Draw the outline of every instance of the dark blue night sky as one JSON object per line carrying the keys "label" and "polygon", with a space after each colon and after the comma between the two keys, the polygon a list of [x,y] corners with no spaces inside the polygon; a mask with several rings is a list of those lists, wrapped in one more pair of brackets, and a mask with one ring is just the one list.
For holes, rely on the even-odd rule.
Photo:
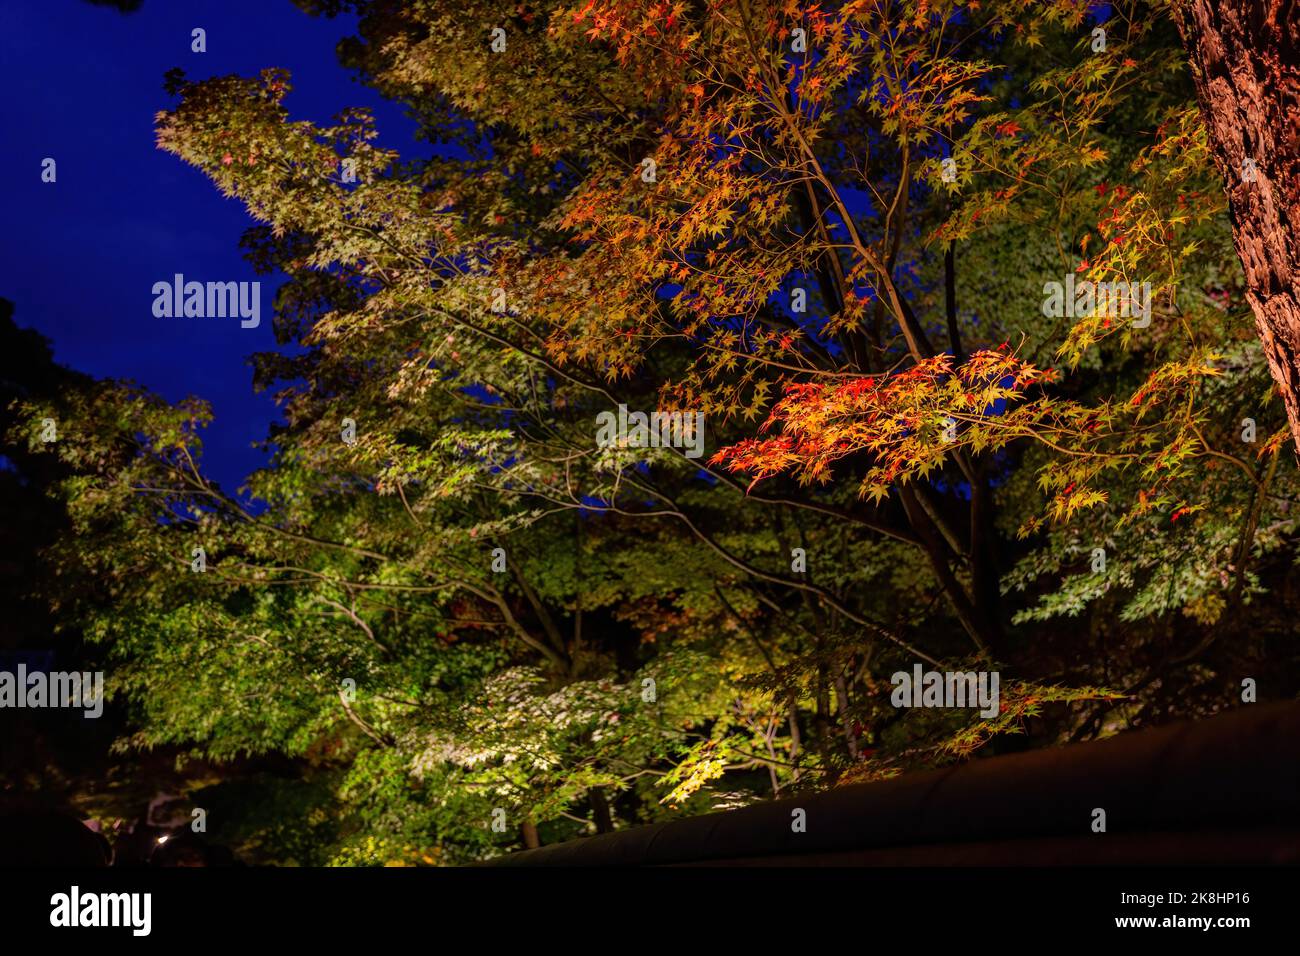
{"label": "dark blue night sky", "polygon": [[[270,395],[253,393],[248,355],[274,347],[270,310],[278,279],[256,275],[242,257],[237,243],[251,221],[239,201],[225,198],[202,173],[154,147],[153,116],[176,102],[163,91],[163,73],[179,65],[190,79],[280,67],[290,71],[294,88],[286,101],[293,118],[324,122],[349,105],[374,108],[382,146],[412,152],[414,123],[338,65],[334,52],[337,41],[354,32],[354,18],[310,18],[287,0],[144,0],[141,10],[127,14],[79,0],[4,0],[0,5],[0,115],[4,226],[0,234],[0,296],[13,300],[17,325],[36,329],[52,341],[57,362],[98,377],[129,378],[171,400],[195,395],[211,402],[216,419],[204,435],[207,470],[230,491],[263,460],[253,443],[264,438],[277,411]],[[154,318],[151,286],[178,273],[196,281],[262,281],[260,327],[243,330],[237,318]],[[47,156],[57,161],[57,183],[41,182],[42,162]],[[207,53],[191,53],[191,30],[206,29]]]}

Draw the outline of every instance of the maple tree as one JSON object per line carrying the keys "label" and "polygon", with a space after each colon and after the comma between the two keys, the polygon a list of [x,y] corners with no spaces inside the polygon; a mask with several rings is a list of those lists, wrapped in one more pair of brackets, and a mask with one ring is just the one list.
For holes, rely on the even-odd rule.
{"label": "maple tree", "polygon": [[[120,654],[112,689],[138,708],[137,746],[186,745],[213,757],[280,751],[336,773],[330,807],[346,806],[329,860],[451,859],[840,781],[867,780],[1017,744],[1017,736],[1045,745],[1227,705],[1249,661],[1285,658],[1297,488],[1286,417],[1249,318],[1250,297],[1178,33],[1166,3],[1115,3],[1101,28],[1084,2],[877,0],[813,4],[757,0],[403,4],[314,0],[308,11],[361,17],[340,58],[384,94],[408,105],[430,150],[415,160],[379,146],[372,118],[352,109],[326,127],[292,119],[289,75],[168,80],[179,103],[157,117],[158,146],[204,172],[257,221],[244,240],[253,263],[287,278],[276,299],[277,352],[256,356],[256,384],[278,390],[285,421],[269,438],[274,461],[235,496],[203,475],[200,401],[172,405],[119,382],[70,393],[56,415],[77,425],[51,450],[76,472],[62,487],[79,534],[53,555],[70,579],[100,581],[92,601],[69,586],[59,609]],[[998,717],[892,709],[888,676],[917,662],[1004,673]],[[596,447],[596,415],[618,407],[704,412],[710,454],[693,461],[680,448]],[[1045,284],[1069,278],[1150,288],[1146,326],[1099,310],[1046,315]],[[497,807],[512,821],[505,837],[488,826]],[[191,572],[192,547],[204,548],[206,571]]]}

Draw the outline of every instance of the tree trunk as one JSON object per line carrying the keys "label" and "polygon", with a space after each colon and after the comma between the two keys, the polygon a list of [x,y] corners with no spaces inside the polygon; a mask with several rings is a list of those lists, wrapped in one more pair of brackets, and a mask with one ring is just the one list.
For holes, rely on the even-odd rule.
{"label": "tree trunk", "polygon": [[788,693],[788,714],[790,738],[791,742],[790,751],[790,761],[793,766],[793,781],[797,784],[800,778],[800,770],[801,738],[798,720],[797,701],[797,694],[792,688]]}
{"label": "tree trunk", "polygon": [[589,801],[593,811],[593,816],[596,827],[597,833],[608,833],[614,830],[611,808],[601,788],[595,787],[589,791]]}
{"label": "tree trunk", "polygon": [[521,828],[523,841],[526,849],[533,849],[541,846],[538,831],[535,822],[530,818],[526,818],[523,822]]}
{"label": "tree trunk", "polygon": [[837,704],[837,709],[850,758],[856,760],[859,752],[851,718],[849,712],[847,685],[842,675],[837,675],[835,679],[835,685]]}
{"label": "tree trunk", "polygon": [[1225,180],[1236,247],[1245,272],[1246,293],[1273,377],[1279,386],[1296,447],[1300,452],[1300,38],[1300,5],[1294,0],[1178,0],[1175,6],[1177,23],[1187,50],[1213,153]]}

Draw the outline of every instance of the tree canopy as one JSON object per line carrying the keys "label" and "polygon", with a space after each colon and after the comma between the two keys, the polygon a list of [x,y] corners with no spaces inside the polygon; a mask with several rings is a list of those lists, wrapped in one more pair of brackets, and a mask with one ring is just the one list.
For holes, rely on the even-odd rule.
{"label": "tree canopy", "polygon": [[[86,383],[25,407],[32,448],[62,459],[60,491],[76,533],[51,547],[58,613],[114,655],[108,685],[136,722],[123,747],[181,746],[215,759],[274,752],[295,758],[319,788],[280,857],[305,862],[461,861],[531,844],[1023,747],[1052,745],[1233,705],[1247,677],[1293,693],[1297,476],[1286,416],[1254,326],[1222,184],[1170,4],[1135,0],[1097,11],[1079,0],[797,0],[446,2],[299,0],[310,15],[358,14],[358,32],[337,51],[366,83],[410,109],[428,149],[418,158],[380,147],[370,115],[347,109],[328,127],[295,119],[288,73],[167,80],[175,105],[157,114],[157,144],[248,207],[247,256],[281,284],[274,300],[278,351],[255,356],[255,386],[277,391],[284,420],[267,438],[273,462],[236,491],[205,475],[200,432],[211,414],[199,397],[173,405],[128,382]],[[893,708],[890,674],[916,665],[1002,674],[999,714]],[[706,451],[596,441],[598,415],[620,409],[703,414]],[[60,422],[58,442],[41,443],[41,419]]]}

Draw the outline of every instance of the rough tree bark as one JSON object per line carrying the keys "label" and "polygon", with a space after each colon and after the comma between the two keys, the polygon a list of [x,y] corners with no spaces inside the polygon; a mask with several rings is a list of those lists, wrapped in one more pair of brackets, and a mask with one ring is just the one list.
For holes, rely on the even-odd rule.
{"label": "rough tree bark", "polygon": [[1300,3],[1295,0],[1175,0],[1176,18],[1189,58],[1214,157],[1225,179],[1236,248],[1245,270],[1246,292],[1271,371],[1282,396],[1296,448],[1300,454],[1300,41]]}

